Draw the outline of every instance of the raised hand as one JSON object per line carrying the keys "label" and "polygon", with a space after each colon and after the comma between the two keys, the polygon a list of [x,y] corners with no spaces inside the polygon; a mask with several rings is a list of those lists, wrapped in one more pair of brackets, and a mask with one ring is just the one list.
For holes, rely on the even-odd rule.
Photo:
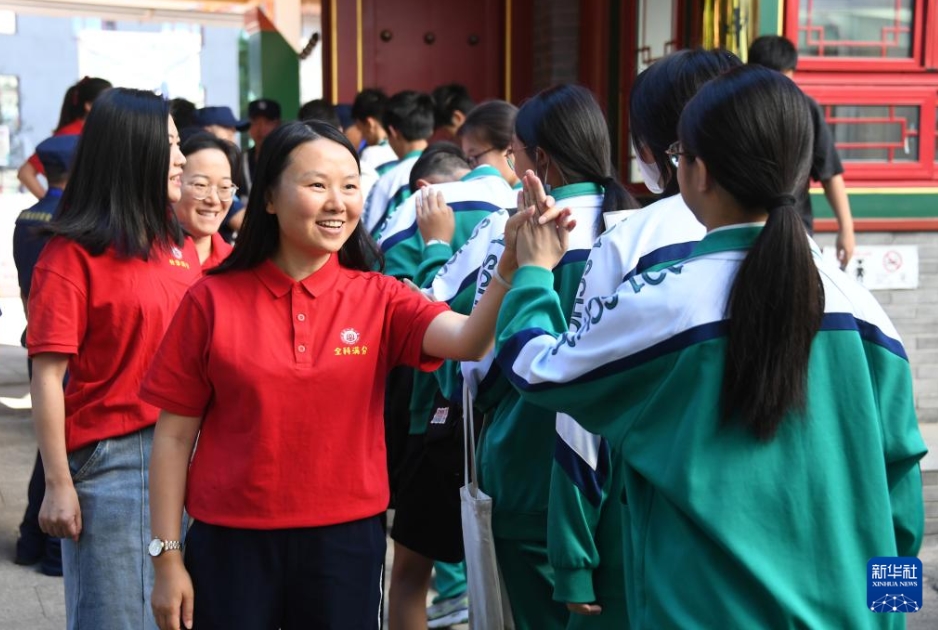
{"label": "raised hand", "polygon": [[436,240],[451,243],[455,230],[455,218],[452,208],[447,205],[442,192],[426,187],[417,192],[416,207],[418,228],[425,243]]}

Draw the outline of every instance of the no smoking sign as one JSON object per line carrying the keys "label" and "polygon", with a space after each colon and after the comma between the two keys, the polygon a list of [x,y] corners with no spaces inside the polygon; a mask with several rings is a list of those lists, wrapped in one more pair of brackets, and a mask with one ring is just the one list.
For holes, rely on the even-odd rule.
{"label": "no smoking sign", "polygon": [[[918,287],[919,264],[918,247],[893,245],[877,246],[866,246],[857,244],[854,254],[845,272],[867,288],[871,290],[900,289],[914,289]],[[823,251],[824,257],[828,262],[836,263],[836,252],[834,247],[825,247]]]}

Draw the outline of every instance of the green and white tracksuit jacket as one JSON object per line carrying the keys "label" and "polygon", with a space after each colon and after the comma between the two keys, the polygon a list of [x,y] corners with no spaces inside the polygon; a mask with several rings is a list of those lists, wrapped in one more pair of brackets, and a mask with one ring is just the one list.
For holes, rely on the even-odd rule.
{"label": "green and white tracksuit jacket", "polygon": [[517,272],[498,319],[496,361],[526,402],[571,415],[579,424],[609,441],[613,474],[621,476],[621,536],[631,628],[873,628],[905,626],[900,616],[873,613],[866,606],[866,566],[873,556],[915,556],[923,537],[924,515],[919,460],[927,450],[917,427],[908,359],[894,327],[870,293],[816,256],[826,295],[825,315],[810,356],[806,409],[787,418],[771,441],[759,442],[745,429],[721,423],[719,402],[726,346],[726,302],[738,268],[763,226],[741,225],[711,231],[684,261],[634,275],[600,301],[576,332],[568,332],[563,294],[557,295],[552,272],[527,266]]}

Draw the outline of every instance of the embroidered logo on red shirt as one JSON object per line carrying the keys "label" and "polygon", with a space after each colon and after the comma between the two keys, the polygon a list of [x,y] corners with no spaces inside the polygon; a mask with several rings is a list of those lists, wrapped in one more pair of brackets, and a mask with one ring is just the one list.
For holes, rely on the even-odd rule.
{"label": "embroidered logo on red shirt", "polygon": [[340,335],[342,342],[348,345],[354,345],[359,341],[360,337],[360,333],[352,328],[348,328],[341,331]]}
{"label": "embroidered logo on red shirt", "polygon": [[170,249],[172,254],[178,261],[178,259],[182,259],[183,255],[183,253],[178,247],[174,246]]}

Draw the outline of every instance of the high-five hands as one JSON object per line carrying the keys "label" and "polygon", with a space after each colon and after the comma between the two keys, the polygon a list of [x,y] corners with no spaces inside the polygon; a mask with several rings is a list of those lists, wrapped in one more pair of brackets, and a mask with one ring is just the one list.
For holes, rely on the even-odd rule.
{"label": "high-five hands", "polygon": [[[523,177],[523,188],[519,196],[519,214],[526,218],[518,227],[514,247],[518,266],[533,265],[551,269],[558,264],[568,248],[569,234],[575,227],[576,223],[569,208],[558,209],[552,196],[547,195],[541,181],[530,169]],[[509,235],[506,227],[506,248]]]}

